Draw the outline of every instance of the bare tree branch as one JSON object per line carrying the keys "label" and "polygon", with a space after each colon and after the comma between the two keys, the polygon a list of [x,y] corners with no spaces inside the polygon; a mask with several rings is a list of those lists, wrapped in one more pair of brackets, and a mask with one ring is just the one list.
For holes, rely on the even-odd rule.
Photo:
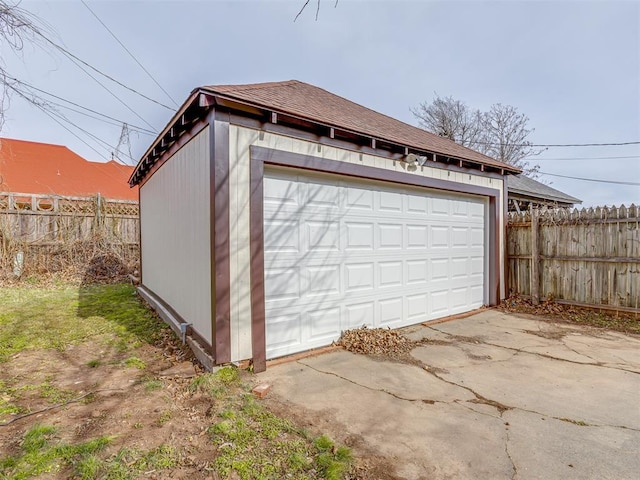
{"label": "bare tree branch", "polygon": [[495,104],[486,112],[471,109],[463,102],[452,97],[441,97],[436,93],[434,99],[431,103],[424,102],[411,111],[418,120],[420,126],[426,130],[478,151],[491,157],[522,169],[524,174],[532,178],[538,178],[539,165],[532,165],[525,159],[540,154],[543,150],[534,149],[527,139],[534,130],[528,128],[529,117],[517,112],[517,108],[507,105]]}
{"label": "bare tree branch", "polygon": [[[307,7],[310,2],[310,0],[305,0],[305,1],[301,8],[297,14],[294,19],[294,23]],[[316,0],[316,7],[315,20],[317,21],[319,17],[320,5],[322,0]],[[334,6],[334,8],[336,8],[340,0],[336,0]]]}

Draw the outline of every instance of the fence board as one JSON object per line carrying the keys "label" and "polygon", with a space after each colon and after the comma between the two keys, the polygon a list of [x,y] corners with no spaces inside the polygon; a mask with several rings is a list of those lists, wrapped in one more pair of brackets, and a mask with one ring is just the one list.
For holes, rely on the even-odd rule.
{"label": "fence board", "polygon": [[[599,207],[595,209],[544,209],[539,211],[538,252],[540,298],[548,297],[585,304],[632,308],[640,308],[640,210],[634,204],[629,207]],[[508,287],[511,292],[529,296],[533,295],[531,286],[535,280],[532,276],[532,260],[536,255],[531,229],[531,212],[509,212],[507,245],[508,263]]]}
{"label": "fence board", "polygon": [[57,267],[63,261],[72,262],[80,257],[107,251],[120,257],[127,264],[136,263],[139,258],[139,232],[138,203],[133,201],[107,200],[99,196],[87,198],[81,197],[67,197],[0,192],[0,269],[6,272],[12,270],[16,252],[23,252],[26,266],[38,264],[37,270],[49,270],[54,263]]}

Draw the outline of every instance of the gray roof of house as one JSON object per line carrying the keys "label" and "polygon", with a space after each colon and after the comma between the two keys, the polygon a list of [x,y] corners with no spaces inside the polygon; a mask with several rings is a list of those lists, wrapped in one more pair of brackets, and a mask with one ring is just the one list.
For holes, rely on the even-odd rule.
{"label": "gray roof of house", "polygon": [[507,185],[509,193],[524,195],[552,202],[571,203],[571,204],[582,203],[582,200],[571,196],[549,186],[523,175],[509,175],[507,178]]}

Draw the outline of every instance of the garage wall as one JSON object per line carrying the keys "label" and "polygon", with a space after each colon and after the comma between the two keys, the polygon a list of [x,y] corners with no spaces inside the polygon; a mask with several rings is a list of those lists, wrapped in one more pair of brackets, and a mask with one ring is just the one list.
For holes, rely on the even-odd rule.
{"label": "garage wall", "polygon": [[140,189],[142,276],[143,284],[170,305],[185,321],[192,323],[197,332],[210,342],[212,338],[211,325],[210,224],[210,183],[209,128],[207,127],[187,143],[162,165]]}
{"label": "garage wall", "polygon": [[[384,169],[489,188],[503,191],[503,180],[484,176],[450,171],[431,167],[419,167],[414,171],[408,173],[406,164],[380,157],[317,144],[284,136],[243,127],[231,125],[229,131],[230,183],[229,187],[231,194],[229,207],[230,219],[231,347],[231,357],[233,361],[251,358],[251,319],[250,256],[249,215],[250,191],[250,146],[254,145],[284,151]],[[498,232],[501,252],[504,244],[503,228]],[[499,274],[503,285],[503,265],[501,260]],[[503,226],[504,218],[501,210],[499,224]]]}

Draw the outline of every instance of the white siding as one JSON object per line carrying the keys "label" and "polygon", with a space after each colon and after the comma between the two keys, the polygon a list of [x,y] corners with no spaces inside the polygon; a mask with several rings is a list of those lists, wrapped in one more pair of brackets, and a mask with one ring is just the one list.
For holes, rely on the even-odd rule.
{"label": "white siding", "polygon": [[[249,181],[250,147],[252,145],[346,162],[409,173],[421,176],[492,188],[503,192],[503,180],[477,175],[449,171],[431,167],[418,167],[415,171],[407,172],[406,164],[371,155],[325,146],[318,147],[317,143],[300,140],[267,132],[262,133],[252,129],[230,125],[230,213],[230,234],[231,250],[230,254],[231,292],[231,356],[233,361],[251,358],[251,315],[250,292],[249,205],[250,196]],[[503,229],[499,227],[500,245],[501,251],[504,244]],[[501,258],[499,273],[503,285],[503,267]],[[499,224],[503,225],[504,219],[501,210]]]}
{"label": "white siding", "polygon": [[209,127],[207,127],[176,152],[140,189],[141,230],[142,234],[142,268],[143,284],[159,296],[210,343],[212,339],[211,324],[210,226]]}

